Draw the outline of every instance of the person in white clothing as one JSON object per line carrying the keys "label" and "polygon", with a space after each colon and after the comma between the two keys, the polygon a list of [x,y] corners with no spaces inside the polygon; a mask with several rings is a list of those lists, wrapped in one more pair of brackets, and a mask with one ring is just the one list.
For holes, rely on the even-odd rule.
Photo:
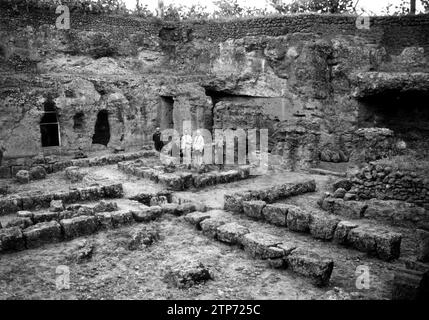
{"label": "person in white clothing", "polygon": [[185,133],[182,137],[181,142],[181,149],[183,156],[183,163],[187,165],[191,164],[192,158],[191,154],[192,148],[192,137],[189,133],[189,129],[187,129],[186,128]]}
{"label": "person in white clothing", "polygon": [[197,130],[196,134],[194,138],[193,145],[193,152],[195,156],[195,164],[197,165],[201,165],[202,163],[202,159],[204,147],[204,139],[202,135],[201,134],[200,130]]}

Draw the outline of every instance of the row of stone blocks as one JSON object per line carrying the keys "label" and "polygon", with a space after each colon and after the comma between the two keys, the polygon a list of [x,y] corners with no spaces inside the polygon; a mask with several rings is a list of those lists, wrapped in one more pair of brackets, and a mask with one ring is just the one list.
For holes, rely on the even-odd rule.
{"label": "row of stone blocks", "polygon": [[31,163],[11,166],[4,166],[0,167],[0,178],[8,178],[15,177],[17,172],[21,170],[29,170],[35,166],[41,166],[45,169],[47,173],[52,173],[62,171],[66,168],[71,166],[84,167],[100,166],[119,163],[120,162],[133,160],[141,158],[147,158],[157,156],[157,152],[152,150],[144,150],[136,152],[119,154],[110,154],[102,156],[90,158],[74,159],[58,161],[46,157],[38,159],[30,159]]}
{"label": "row of stone blocks", "polygon": [[[149,222],[155,220],[165,214],[183,215],[198,210],[203,212],[206,208],[202,205],[194,203],[190,203],[178,204],[169,203],[159,206],[155,206],[149,207],[142,205],[132,209],[126,210],[99,212],[95,209],[91,212],[85,212],[66,219],[60,219],[60,215],[48,217],[45,217],[46,221],[37,223],[33,225],[28,226],[24,224],[0,229],[0,253],[17,251],[26,249],[35,248],[48,243],[54,243],[82,236],[87,236],[103,230],[107,230],[131,224],[134,222]],[[26,218],[34,222],[39,221],[34,213],[33,217],[29,216]]]}
{"label": "row of stone blocks", "polygon": [[282,269],[288,269],[296,273],[309,278],[317,286],[324,286],[328,284],[334,265],[333,259],[328,258],[324,258],[312,251],[297,247],[294,243],[272,235],[260,232],[252,232],[247,227],[240,225],[235,222],[230,222],[228,218],[217,215],[223,211],[216,210],[205,212],[195,212],[187,214],[184,219],[194,225],[206,235],[211,237],[219,241],[232,245],[236,245],[242,248],[254,258],[259,259],[268,260],[270,265],[275,268]]}
{"label": "row of stone blocks", "polygon": [[390,261],[398,258],[400,254],[400,248],[402,235],[384,228],[365,225],[339,219],[338,217],[326,214],[304,210],[299,207],[293,205],[282,203],[267,204],[265,201],[243,201],[243,208],[244,214],[256,220],[262,220],[275,225],[283,227],[287,227],[290,231],[309,233],[315,238],[325,241],[333,241],[342,245],[351,247],[386,261]]}
{"label": "row of stone blocks", "polygon": [[341,216],[352,219],[360,219],[364,218],[377,220],[389,223],[389,224],[407,227],[414,227],[422,225],[429,225],[429,210],[427,210],[414,204],[396,200],[386,200],[372,199],[364,202],[360,201],[337,198],[326,192],[320,200],[319,198],[318,204],[322,209],[332,214]]}
{"label": "row of stone blocks", "polygon": [[149,179],[155,182],[163,184],[167,189],[178,191],[185,190],[191,188],[202,188],[208,186],[224,183],[227,183],[249,178],[251,166],[242,166],[235,170],[223,171],[219,172],[215,171],[207,173],[195,174],[188,172],[182,172],[166,173],[159,168],[152,168],[139,165],[132,162],[123,162],[118,164],[118,169],[128,174],[131,174],[142,178]]}
{"label": "row of stone blocks", "polygon": [[224,199],[224,209],[236,213],[243,213],[243,201],[260,200],[268,203],[272,203],[279,200],[309,192],[314,192],[316,189],[316,184],[314,180],[309,180],[307,181],[292,183],[288,183],[276,185],[270,187],[244,191],[231,194],[225,194]]}
{"label": "row of stone blocks", "polygon": [[14,213],[23,210],[30,210],[36,208],[45,208],[49,207],[52,200],[61,200],[65,203],[73,203],[82,201],[99,200],[97,199],[121,198],[123,195],[123,189],[122,184],[112,184],[108,185],[81,188],[77,188],[74,190],[65,191],[53,193],[46,193],[42,194],[38,193],[32,193],[21,195],[14,195],[2,198],[0,198],[0,215],[5,214]]}

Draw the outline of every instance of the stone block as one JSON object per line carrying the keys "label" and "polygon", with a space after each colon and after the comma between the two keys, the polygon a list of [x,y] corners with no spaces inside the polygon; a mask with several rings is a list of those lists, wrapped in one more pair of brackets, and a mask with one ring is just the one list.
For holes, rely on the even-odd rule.
{"label": "stone block", "polygon": [[376,256],[383,260],[389,261],[398,258],[400,254],[400,248],[402,236],[398,233],[392,232],[379,228],[372,228],[365,226],[359,226],[359,227],[351,229],[348,236],[347,241],[352,247],[360,251],[368,253],[370,255]]}
{"label": "stone block", "polygon": [[136,209],[131,210],[131,213],[133,217],[136,222],[149,222],[161,217],[163,211],[161,207],[157,206],[148,207],[143,205]]}
{"label": "stone block", "polygon": [[6,222],[3,227],[5,228],[14,227],[18,227],[22,229],[24,229],[32,225],[33,223],[31,219],[27,217],[16,217]]}
{"label": "stone block", "polygon": [[47,174],[47,173],[44,167],[40,166],[33,166],[29,171],[31,181],[32,180],[38,180],[45,179]]}
{"label": "stone block", "polygon": [[310,230],[310,225],[312,218],[312,213],[305,211],[298,207],[294,206],[290,206],[288,210],[287,219],[287,226],[290,230],[298,232],[309,232]]}
{"label": "stone block", "polygon": [[4,228],[0,229],[0,252],[7,252],[23,250],[25,249],[25,242],[21,229],[18,227],[13,227],[9,228]]}
{"label": "stone block", "polygon": [[342,199],[327,197],[322,202],[321,208],[327,211],[332,214],[341,216],[346,217],[352,219],[359,219],[363,217],[365,211],[368,206],[365,203],[357,201],[345,201]]}
{"label": "stone block", "polygon": [[262,220],[264,219],[263,210],[266,206],[266,202],[257,200],[252,200],[254,201],[243,201],[242,204],[244,214],[247,216],[257,220]]}
{"label": "stone block", "polygon": [[98,229],[103,230],[108,230],[113,228],[112,215],[112,213],[110,212],[99,212],[95,214],[96,219],[97,217]]}
{"label": "stone block", "polygon": [[294,272],[301,275],[309,278],[313,281],[315,285],[320,286],[324,286],[328,284],[331,276],[334,264],[333,260],[328,258],[323,258],[316,253],[307,250],[299,249],[295,249],[291,254],[286,257],[286,263],[288,268]]}
{"label": "stone block", "polygon": [[17,181],[22,184],[29,183],[30,181],[30,175],[29,171],[25,170],[19,170],[16,174],[15,176]]}
{"label": "stone block", "polygon": [[224,209],[235,213],[242,213],[243,211],[243,201],[247,201],[252,200],[252,196],[250,192],[242,192],[244,193],[226,194],[224,196]]}
{"label": "stone block", "polygon": [[334,242],[335,242],[342,245],[348,245],[348,237],[350,230],[351,230],[358,227],[359,225],[353,222],[347,221],[340,221],[337,226],[334,235]]}
{"label": "stone block", "polygon": [[268,204],[263,208],[262,213],[266,221],[267,221],[272,224],[280,226],[287,226],[287,216],[288,210],[290,205],[286,204],[278,203],[274,203],[276,204]]}
{"label": "stone block", "polygon": [[102,212],[110,212],[118,210],[118,206],[116,202],[109,202],[101,200],[101,201],[96,204],[93,209],[94,214],[95,213]]}
{"label": "stone block", "polygon": [[200,223],[204,220],[207,219],[211,218],[211,216],[208,212],[204,212],[194,211],[196,212],[189,213],[184,216],[185,221],[186,221],[191,224],[197,226],[197,229],[201,229]]}
{"label": "stone block", "polygon": [[227,223],[218,227],[217,232],[217,236],[218,240],[226,243],[233,244],[242,244],[243,237],[250,232],[248,228],[245,227],[234,222],[232,223]]}
{"label": "stone block", "polygon": [[162,213],[163,214],[167,214],[178,215],[180,211],[179,210],[179,205],[174,203],[166,203],[161,205]]}
{"label": "stone block", "polygon": [[62,200],[52,200],[50,204],[50,206],[49,210],[52,212],[59,212],[65,210],[64,205]]}
{"label": "stone block", "polygon": [[62,235],[61,228],[60,224],[56,221],[51,221],[49,222],[42,222],[23,230],[23,235],[26,240],[27,248],[35,248],[40,246],[44,244],[58,242],[62,240]]}
{"label": "stone block", "polygon": [[124,225],[128,225],[134,222],[133,215],[134,214],[130,211],[126,210],[121,210],[119,211],[115,211],[111,213],[112,223],[114,228],[116,228]]}
{"label": "stone block", "polygon": [[24,218],[28,218],[32,219],[34,214],[32,212],[28,211],[18,211],[17,213],[17,217]]}
{"label": "stone block", "polygon": [[46,222],[54,220],[58,220],[59,216],[59,213],[57,212],[53,212],[47,211],[45,212],[35,212],[32,219],[34,224],[36,224],[42,222]]}
{"label": "stone block", "polygon": [[336,217],[322,214],[313,214],[310,224],[310,232],[314,238],[323,240],[328,241],[332,240],[334,237],[334,233],[338,224],[341,220]]}
{"label": "stone block", "polygon": [[65,239],[71,239],[82,236],[90,235],[96,232],[98,228],[98,222],[96,216],[81,216],[69,219],[64,219],[60,221],[64,234]]}
{"label": "stone block", "polygon": [[194,260],[185,260],[174,264],[167,266],[167,270],[164,276],[164,281],[173,285],[178,288],[183,289],[189,288],[197,284],[200,284],[212,279],[212,276],[209,269],[202,263],[198,261]]}
{"label": "stone block", "polygon": [[284,257],[286,253],[280,246],[284,241],[280,238],[275,236],[260,232],[250,232],[252,233],[244,234],[242,242],[245,251],[249,253],[252,257],[262,259],[275,259]]}
{"label": "stone block", "polygon": [[216,217],[211,217],[200,222],[201,229],[203,233],[204,234],[213,238],[217,239],[218,232],[218,228],[222,225],[223,225],[229,222],[226,218]]}

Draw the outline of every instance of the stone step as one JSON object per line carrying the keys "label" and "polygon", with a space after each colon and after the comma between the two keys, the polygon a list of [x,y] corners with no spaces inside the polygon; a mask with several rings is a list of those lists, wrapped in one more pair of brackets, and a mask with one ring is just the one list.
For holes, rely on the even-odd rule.
{"label": "stone step", "polygon": [[88,158],[63,160],[55,160],[50,157],[44,157],[36,159],[29,159],[25,165],[13,165],[0,167],[0,178],[10,178],[14,177],[14,174],[20,170],[29,170],[33,167],[37,166],[41,166],[45,169],[47,173],[53,173],[61,171],[69,167],[75,166],[78,167],[87,167],[100,166],[119,163],[118,162],[128,161],[142,158],[146,158],[158,156],[158,152],[151,150],[143,150],[141,151],[124,153],[112,154]]}
{"label": "stone step", "polygon": [[88,201],[102,199],[123,198],[123,189],[122,184],[118,184],[114,184],[82,188],[77,188],[74,190],[64,191],[53,193],[30,193],[23,195],[12,195],[0,199],[0,215],[18,212],[24,210],[30,210],[37,207],[46,208],[50,206],[52,200],[61,200],[65,203],[73,203],[83,201]]}
{"label": "stone step", "polygon": [[315,168],[312,168],[308,169],[308,172],[312,174],[324,175],[328,175],[340,177],[345,177],[348,175],[345,173],[339,172],[327,170],[325,169]]}
{"label": "stone step", "polygon": [[134,175],[138,177],[148,179],[164,185],[168,190],[180,191],[192,188],[202,188],[209,186],[237,181],[249,178],[250,176],[250,166],[243,166],[226,171],[215,171],[199,174],[186,171],[180,171],[179,168],[176,172],[168,173],[164,171],[165,167],[163,166],[152,167],[141,161],[134,162],[124,162],[118,163],[118,169],[128,174]]}
{"label": "stone step", "polygon": [[242,201],[243,214],[255,220],[264,221],[278,226],[287,228],[292,231],[311,234],[314,238],[326,241],[333,241],[339,244],[353,248],[386,261],[390,261],[396,259],[400,256],[400,248],[402,235],[392,231],[386,227],[375,227],[340,219],[336,216],[303,209],[297,206],[283,203],[268,204],[260,200],[255,201]]}
{"label": "stone step", "polygon": [[287,269],[302,276],[309,278],[317,286],[324,286],[328,284],[334,265],[333,259],[320,257],[316,252],[297,247],[292,241],[265,233],[261,232],[253,232],[247,228],[235,222],[231,222],[231,217],[222,210],[215,210],[206,212],[194,212],[184,216],[184,220],[194,225],[206,235],[212,238],[230,245],[236,245],[244,249],[252,258],[267,260],[272,267],[280,269]]}
{"label": "stone step", "polygon": [[304,182],[280,184],[267,188],[262,188],[250,190],[229,194],[225,194],[224,199],[224,209],[236,213],[243,213],[243,201],[263,201],[267,203],[272,203],[279,200],[309,192],[314,192],[316,189],[316,184],[314,180],[309,180]]}
{"label": "stone step", "polygon": [[416,227],[422,224],[429,224],[429,211],[423,208],[407,202],[395,200],[385,200],[373,199],[366,201],[347,200],[340,198],[336,198],[326,192],[318,202],[319,207],[332,214],[352,219],[360,219],[364,218],[384,222],[393,225],[408,227]]}
{"label": "stone step", "polygon": [[[180,216],[197,210],[204,211],[206,206],[196,203],[188,202],[182,204],[166,203],[159,206],[147,206],[137,203],[131,208],[123,209],[116,207],[109,211],[101,211],[101,206],[98,204],[99,210],[97,210],[97,205],[93,208],[86,206],[81,206],[75,215],[66,218],[62,217],[61,220],[58,212],[51,212],[58,214],[52,216],[44,217],[50,221],[44,221],[34,220],[34,213],[30,219],[31,212],[26,216],[20,217],[36,223],[30,225],[12,226],[5,228],[0,228],[0,253],[5,253],[38,247],[45,244],[59,242],[65,240],[70,240],[78,237],[91,235],[97,232],[121,227],[137,222],[149,222],[157,219],[164,214],[174,214]],[[106,210],[108,206],[103,204]],[[81,208],[85,208],[82,212]]]}

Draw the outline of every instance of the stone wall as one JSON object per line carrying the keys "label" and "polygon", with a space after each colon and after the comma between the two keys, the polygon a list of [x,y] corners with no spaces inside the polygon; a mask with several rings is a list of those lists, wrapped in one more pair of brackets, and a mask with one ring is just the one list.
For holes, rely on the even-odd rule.
{"label": "stone wall", "polygon": [[353,186],[350,192],[355,194],[361,199],[368,199],[375,198],[383,200],[387,199],[400,200],[415,204],[423,207],[429,210],[429,180],[425,176],[420,176],[415,172],[395,170],[392,166],[374,163],[372,162],[362,169],[352,180]]}
{"label": "stone wall", "polygon": [[[193,129],[255,127],[269,129],[270,149],[283,149],[295,141],[305,148],[297,153],[303,160],[296,165],[295,154],[283,154],[290,169],[317,164],[319,150],[329,150],[349,154],[358,127],[361,102],[351,95],[362,84],[353,81],[355,72],[364,74],[382,71],[427,71],[429,16],[403,17],[372,17],[370,30],[356,29],[356,17],[331,15],[303,15],[217,21],[167,22],[128,17],[71,14],[71,31],[55,30],[55,15],[41,12],[23,13],[17,16],[2,10],[0,33],[1,44],[0,69],[2,76],[0,95],[0,141],[6,147],[5,158],[29,157],[48,153],[67,154],[77,149],[90,150],[137,147],[151,142],[151,134],[156,126],[165,126],[159,111],[166,99],[172,102],[171,111],[172,126],[181,132],[183,121],[191,121]],[[40,122],[45,104],[50,96],[57,110],[61,142],[59,148],[48,149],[41,146]],[[97,117],[100,111],[107,112],[110,126],[110,138],[106,145],[92,144]],[[281,129],[294,126],[301,121],[313,124],[303,132]],[[75,127],[75,117],[83,113],[83,122]]]}

